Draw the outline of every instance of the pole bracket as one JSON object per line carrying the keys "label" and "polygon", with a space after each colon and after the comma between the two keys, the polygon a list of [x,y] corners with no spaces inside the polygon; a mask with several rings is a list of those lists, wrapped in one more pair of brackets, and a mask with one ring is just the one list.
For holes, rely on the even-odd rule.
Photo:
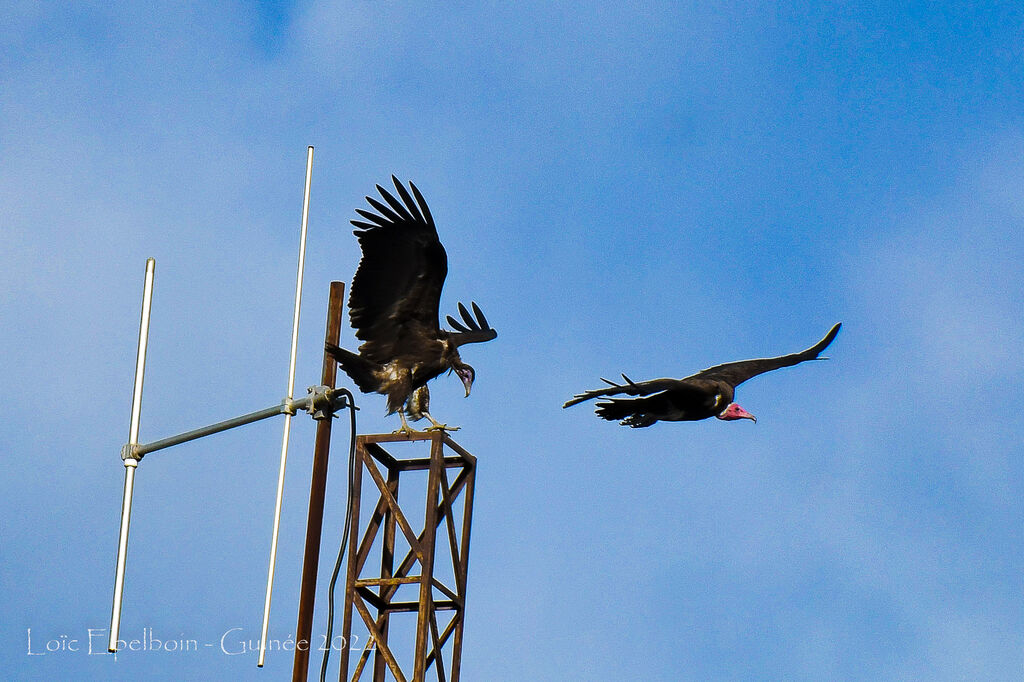
{"label": "pole bracket", "polygon": [[335,416],[335,412],[348,406],[347,391],[331,388],[325,385],[308,386],[308,401],[305,409],[311,416],[315,420],[329,419]]}
{"label": "pole bracket", "polygon": [[[125,462],[125,466],[137,466],[137,462],[141,460],[144,455],[138,453],[139,445],[130,443],[122,446],[121,451],[121,459]],[[127,460],[133,460],[132,464]]]}

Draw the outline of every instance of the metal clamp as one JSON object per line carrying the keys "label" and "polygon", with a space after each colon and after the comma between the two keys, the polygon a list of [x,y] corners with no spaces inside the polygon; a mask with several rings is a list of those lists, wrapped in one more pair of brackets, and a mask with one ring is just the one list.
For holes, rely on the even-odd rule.
{"label": "metal clamp", "polygon": [[343,389],[335,389],[322,385],[308,387],[307,391],[309,395],[306,410],[314,420],[328,419],[335,416],[335,412],[348,406],[348,392]]}
{"label": "metal clamp", "polygon": [[308,398],[305,409],[315,420],[329,418],[333,412],[331,401],[328,395],[329,388],[324,385],[317,385],[307,387]]}
{"label": "metal clamp", "polygon": [[121,451],[121,458],[125,463],[126,466],[131,466],[134,464],[127,462],[132,459],[136,466],[137,462],[141,460],[143,456],[138,453],[139,448],[138,444],[133,444],[129,443],[122,446]]}

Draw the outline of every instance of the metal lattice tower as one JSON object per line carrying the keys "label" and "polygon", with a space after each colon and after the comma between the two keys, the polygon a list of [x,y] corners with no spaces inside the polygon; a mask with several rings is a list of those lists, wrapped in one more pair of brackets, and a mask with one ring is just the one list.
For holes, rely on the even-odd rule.
{"label": "metal lattice tower", "polygon": [[[421,682],[429,675],[441,682],[459,681],[476,458],[453,441],[444,431],[432,431],[407,436],[400,434],[360,435],[357,440],[350,541],[349,559],[345,587],[341,680]],[[413,507],[407,502],[404,508],[399,504],[400,483],[403,491],[422,481],[422,472],[416,482],[409,480],[424,470],[427,474],[425,502],[421,496]],[[362,526],[359,513],[364,478],[369,478],[368,492],[378,498],[372,511]],[[410,648],[407,637],[397,637],[392,626],[398,626],[401,616],[416,613],[415,631]],[[428,443],[428,456],[400,458],[385,449],[409,451],[398,443]],[[357,612],[367,633],[361,650],[352,638],[353,612]],[[422,514],[423,530],[416,532],[410,519]],[[359,653],[350,678],[351,652]],[[395,566],[396,550],[405,551],[404,558]],[[372,654],[372,676],[363,677]],[[367,560],[380,554],[379,569]]]}

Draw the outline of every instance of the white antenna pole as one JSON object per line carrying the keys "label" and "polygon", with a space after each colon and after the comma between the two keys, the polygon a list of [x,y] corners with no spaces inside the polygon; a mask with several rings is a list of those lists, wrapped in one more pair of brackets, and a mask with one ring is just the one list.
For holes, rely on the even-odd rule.
{"label": "white antenna pole", "polygon": [[[282,443],[269,566],[257,667],[264,666],[269,622],[270,608],[274,577],[286,465],[288,450],[291,420],[291,413],[286,413]],[[293,397],[301,298],[303,277],[313,154],[313,145],[307,148],[307,161],[301,225],[300,241],[290,357],[287,394],[286,400],[291,401]]]}
{"label": "white antenna pole", "polygon": [[125,476],[112,611],[108,647],[108,652],[117,652],[127,548],[134,481],[134,476],[138,463],[131,450],[132,446],[138,445],[138,438],[142,395],[155,268],[155,259],[149,258],[146,262],[146,270],[138,346],[130,425],[130,433],[128,445],[122,453],[122,457],[125,468]]}

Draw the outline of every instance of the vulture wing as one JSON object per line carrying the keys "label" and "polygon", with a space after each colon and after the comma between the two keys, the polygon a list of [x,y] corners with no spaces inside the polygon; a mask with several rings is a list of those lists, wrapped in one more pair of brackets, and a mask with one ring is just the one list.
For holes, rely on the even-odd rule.
{"label": "vulture wing", "polygon": [[450,315],[446,317],[448,324],[457,331],[447,333],[457,347],[467,343],[477,343],[489,341],[497,337],[496,331],[490,327],[481,310],[475,302],[471,303],[476,318],[470,315],[469,310],[460,302],[457,307],[463,319],[461,323]]}
{"label": "vulture wing", "polygon": [[642,382],[634,382],[622,373],[624,384],[618,384],[602,377],[601,380],[608,384],[609,388],[591,390],[576,395],[570,400],[563,404],[563,408],[568,407],[595,398],[623,394],[633,396],[645,396],[664,391],[676,389],[681,389],[685,390],[686,386],[682,380],[667,378],[654,379]]}
{"label": "vulture wing", "polygon": [[700,420],[714,413],[720,396],[699,382],[690,383],[676,382],[677,386],[667,390],[657,391],[649,395],[631,398],[611,398],[596,405],[596,414],[604,419],[613,420],[620,420],[622,424],[633,428],[650,426],[661,419],[677,420]]}
{"label": "vulture wing", "polygon": [[367,201],[376,212],[357,208],[357,213],[366,220],[351,220],[363,255],[353,280],[349,303],[351,322],[356,331],[356,337],[364,342],[359,351],[377,362],[386,362],[418,346],[424,337],[437,338],[439,331],[439,299],[447,272],[447,255],[439,240],[434,222],[426,203],[418,189],[410,182],[411,195],[396,177],[392,176],[400,200],[377,184],[383,202],[368,196]]}
{"label": "vulture wing", "polygon": [[722,381],[734,387],[757,375],[777,369],[794,365],[807,361],[817,359],[819,355],[833,340],[841,327],[841,322],[832,327],[825,337],[813,346],[807,349],[797,353],[772,358],[754,359],[727,363],[708,368],[681,381],[699,379]]}

